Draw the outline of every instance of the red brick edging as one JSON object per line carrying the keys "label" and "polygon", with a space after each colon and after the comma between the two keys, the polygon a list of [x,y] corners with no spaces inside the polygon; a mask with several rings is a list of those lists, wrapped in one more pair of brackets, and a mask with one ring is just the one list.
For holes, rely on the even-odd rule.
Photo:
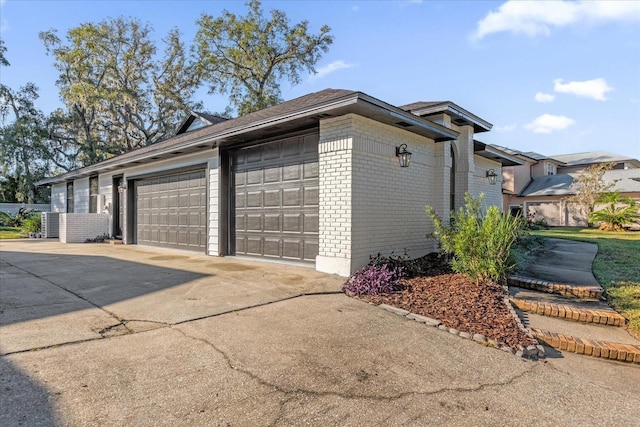
{"label": "red brick edging", "polygon": [[598,299],[603,299],[604,291],[602,287],[596,286],[590,286],[570,285],[550,282],[542,280],[528,278],[520,276],[511,276],[507,278],[507,284],[513,286],[549,293],[561,295],[567,297]]}
{"label": "red brick edging", "polygon": [[532,328],[531,331],[536,338],[550,346],[560,350],[602,358],[640,364],[640,345],[625,344],[594,340],[587,339],[565,335],[543,330]]}
{"label": "red brick edging", "polygon": [[626,319],[621,315],[615,311],[586,309],[566,304],[559,304],[529,300],[525,299],[511,298],[511,303],[521,310],[534,313],[545,316],[560,318],[586,323],[591,323],[621,327],[625,326]]}

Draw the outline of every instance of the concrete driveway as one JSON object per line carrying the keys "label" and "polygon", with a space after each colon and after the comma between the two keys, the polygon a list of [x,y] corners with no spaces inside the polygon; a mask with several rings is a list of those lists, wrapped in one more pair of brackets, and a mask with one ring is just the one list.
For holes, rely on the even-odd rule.
{"label": "concrete driveway", "polygon": [[139,247],[92,244],[68,245],[45,241],[1,241],[0,252],[0,425],[128,425],[222,425],[562,425],[640,425],[640,369],[636,366],[571,355],[545,362],[530,362],[417,323],[337,293],[343,280],[307,268],[212,257]]}

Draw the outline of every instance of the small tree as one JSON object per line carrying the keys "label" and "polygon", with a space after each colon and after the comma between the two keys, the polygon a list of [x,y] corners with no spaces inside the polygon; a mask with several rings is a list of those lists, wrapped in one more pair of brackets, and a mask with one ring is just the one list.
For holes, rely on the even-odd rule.
{"label": "small tree", "polygon": [[614,164],[612,161],[607,163],[593,164],[581,172],[575,180],[571,187],[576,191],[576,194],[567,198],[567,201],[575,205],[581,217],[586,219],[589,227],[592,227],[591,216],[594,211],[599,197],[613,187],[614,183],[606,183],[603,179],[605,173],[613,168]]}
{"label": "small tree", "polygon": [[452,226],[447,228],[431,206],[427,206],[426,211],[434,223],[435,230],[432,235],[439,240],[442,251],[453,256],[451,264],[454,271],[465,274],[477,283],[491,280],[500,281],[516,266],[511,253],[511,248],[524,227],[522,217],[502,214],[496,206],[491,206],[483,213],[481,206],[484,195],[480,195],[479,199],[474,199],[467,193],[465,197],[465,206],[457,212],[452,212]]}
{"label": "small tree", "polygon": [[599,229],[609,231],[624,231],[623,226],[640,220],[640,211],[632,198],[620,198],[619,190],[602,194],[597,203],[606,205],[603,209],[592,212],[589,219],[594,222],[601,222]]}

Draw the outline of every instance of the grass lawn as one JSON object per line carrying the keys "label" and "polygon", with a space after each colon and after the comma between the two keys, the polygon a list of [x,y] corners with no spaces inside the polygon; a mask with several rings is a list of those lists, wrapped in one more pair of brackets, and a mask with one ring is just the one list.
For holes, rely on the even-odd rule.
{"label": "grass lawn", "polygon": [[640,232],[607,232],[594,229],[587,229],[568,227],[556,227],[546,230],[533,231],[532,234],[545,237],[559,238],[596,243],[598,247],[598,253],[593,265],[593,272],[597,280],[606,289],[611,305],[629,320],[629,327],[640,335]]}
{"label": "grass lawn", "polygon": [[28,234],[19,228],[15,227],[0,227],[0,239],[12,239],[25,238],[29,235]]}

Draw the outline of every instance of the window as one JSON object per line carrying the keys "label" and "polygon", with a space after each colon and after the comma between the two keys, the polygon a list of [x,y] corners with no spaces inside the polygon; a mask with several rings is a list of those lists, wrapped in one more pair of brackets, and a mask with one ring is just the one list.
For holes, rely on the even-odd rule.
{"label": "window", "polygon": [[554,165],[550,163],[547,163],[547,175],[554,175]]}
{"label": "window", "polygon": [[73,181],[70,181],[66,183],[67,189],[67,193],[66,198],[67,196],[66,205],[66,212],[69,213],[73,213],[74,211],[74,185]]}
{"label": "window", "polygon": [[98,202],[99,184],[97,175],[89,178],[89,213],[98,213],[98,205],[97,207]]}

